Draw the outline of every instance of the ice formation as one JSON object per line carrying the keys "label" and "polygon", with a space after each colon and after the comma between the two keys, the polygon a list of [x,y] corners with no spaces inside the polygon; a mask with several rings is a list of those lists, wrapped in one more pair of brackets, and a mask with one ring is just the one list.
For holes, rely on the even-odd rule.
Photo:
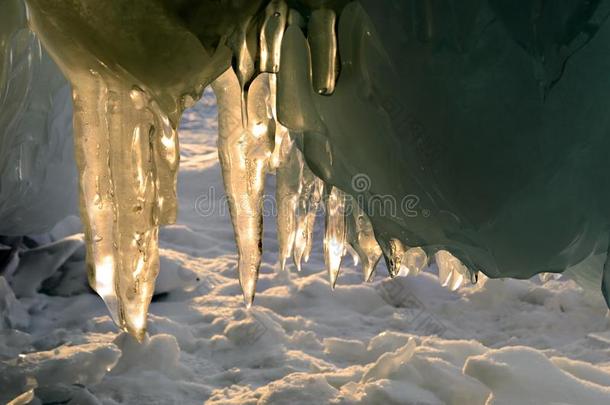
{"label": "ice formation", "polygon": [[219,136],[218,147],[225,188],[229,201],[229,206],[234,228],[239,257],[238,272],[246,303],[249,307],[253,302],[262,252],[262,228],[263,224],[262,205],[266,174],[269,169],[273,146],[274,129],[272,121],[272,112],[269,107],[270,87],[268,74],[261,74],[252,83],[248,91],[246,126],[240,117],[243,88],[236,74],[230,68],[212,84],[217,97],[219,116]]}
{"label": "ice formation", "polygon": [[346,222],[345,203],[346,197],[344,193],[336,187],[333,187],[328,193],[326,200],[325,217],[324,254],[325,264],[329,274],[329,282],[334,290],[343,258],[346,253]]}
{"label": "ice formation", "polygon": [[296,221],[296,228],[293,252],[293,258],[296,268],[300,271],[303,261],[308,262],[311,251],[313,242],[313,235],[317,212],[323,197],[324,189],[324,183],[311,172],[303,158],[300,158],[300,168],[299,201],[297,208]]}
{"label": "ice formation", "polygon": [[[324,256],[333,288],[344,256],[351,248],[356,254],[369,281],[382,254],[392,277],[419,273],[434,256],[442,285],[455,289],[481,272],[491,277],[529,277],[537,273],[571,271],[597,281],[610,303],[610,265],[588,259],[605,255],[608,248],[610,194],[607,152],[610,146],[607,116],[610,61],[610,0],[580,1],[541,8],[534,0],[516,6],[500,0],[469,1],[459,7],[426,1],[262,0],[248,2],[92,1],[27,0],[30,26],[73,87],[74,136],[80,180],[81,213],[86,234],[90,283],[104,299],[118,325],[141,339],[145,331],[147,310],[158,269],[158,229],[176,219],[176,174],[179,158],[177,126],[180,115],[211,83],[219,103],[219,153],[239,257],[238,274],[247,306],[253,303],[262,251],[262,201],[267,173],[277,174],[279,261],[282,269],[291,255],[298,270],[310,255],[317,209],[325,208]],[[3,56],[17,52],[8,44],[23,22],[10,18],[0,34]],[[0,80],[7,75],[15,67],[5,61]],[[31,42],[31,55],[38,41],[29,33]]]}
{"label": "ice formation", "polygon": [[350,205],[347,209],[346,216],[347,238],[349,244],[356,253],[362,266],[364,280],[369,281],[372,279],[376,266],[382,255],[382,251],[375,238],[374,232],[370,220],[357,203],[349,200]]}

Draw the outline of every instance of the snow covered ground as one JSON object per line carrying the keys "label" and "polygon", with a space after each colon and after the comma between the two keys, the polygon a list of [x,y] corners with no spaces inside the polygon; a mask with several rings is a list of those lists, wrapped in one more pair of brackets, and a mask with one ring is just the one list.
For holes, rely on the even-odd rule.
{"label": "snow covered ground", "polygon": [[[216,129],[214,98],[208,91],[204,100],[186,114],[181,134],[182,161],[179,181],[180,211],[178,224],[164,228],[161,233],[161,272],[149,318],[149,339],[142,345],[116,330],[101,300],[86,288],[81,239],[72,237],[68,246],[78,245],[68,263],[42,285],[44,293],[30,291],[36,277],[27,277],[12,287],[20,298],[16,299],[7,283],[0,277],[0,404],[23,393],[19,403],[28,403],[31,388],[38,386],[32,403],[109,404],[301,404],[350,403],[431,405],[436,404],[610,404],[610,322],[601,295],[588,295],[571,281],[560,279],[541,284],[540,280],[480,280],[477,286],[466,286],[455,294],[439,286],[434,267],[418,276],[388,280],[386,268],[380,264],[374,283],[362,284],[360,272],[347,257],[336,291],[331,292],[323,266],[320,227],[313,255],[301,274],[291,265],[286,273],[279,270],[272,199],[266,206],[263,265],[253,309],[245,308],[236,275],[235,247],[215,149]],[[56,239],[76,228],[75,220],[68,220],[53,233]]]}

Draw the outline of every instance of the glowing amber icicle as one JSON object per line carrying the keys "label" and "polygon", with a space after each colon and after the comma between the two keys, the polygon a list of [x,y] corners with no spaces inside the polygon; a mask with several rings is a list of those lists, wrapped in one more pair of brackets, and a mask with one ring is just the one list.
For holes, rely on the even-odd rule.
{"label": "glowing amber icicle", "polygon": [[218,148],[224,183],[229,202],[229,207],[239,255],[238,266],[239,277],[245,301],[248,307],[253,303],[262,253],[262,203],[266,174],[269,169],[273,140],[272,113],[269,106],[270,91],[268,74],[261,74],[252,82],[248,99],[248,111],[249,119],[246,128],[240,118],[240,84],[232,69],[229,69],[212,84],[217,99],[219,126]]}
{"label": "glowing amber icicle", "polygon": [[311,50],[312,68],[312,78],[314,90],[318,93],[324,95],[329,95],[334,92],[337,72],[337,42],[335,29],[336,23],[336,13],[331,9],[324,9],[314,10],[311,15],[308,26],[308,42]]}
{"label": "glowing amber icicle", "polygon": [[329,276],[331,286],[334,290],[339,274],[342,260],[346,252],[346,226],[345,215],[346,211],[345,206],[346,196],[342,191],[335,187],[333,187],[328,195],[326,202],[325,223],[324,252],[325,263]]}
{"label": "glowing amber icicle", "polygon": [[74,81],[74,129],[76,156],[80,174],[81,208],[87,242],[87,260],[90,284],[104,300],[117,324],[140,340],[144,338],[148,307],[154,290],[155,280],[158,273],[158,224],[175,219],[175,172],[178,162],[177,140],[168,120],[154,104],[143,90],[136,86],[129,87],[107,75],[90,71],[79,75]]}
{"label": "glowing amber icicle", "polygon": [[273,0],[266,6],[264,19],[260,33],[260,66],[259,68],[261,72],[277,73],[280,67],[281,45],[283,36],[287,23],[289,10],[285,0]]}
{"label": "glowing amber icicle", "polygon": [[357,202],[352,199],[350,200],[351,208],[351,212],[346,212],[346,221],[348,242],[357,254],[362,266],[363,276],[365,281],[371,281],[377,264],[383,254],[381,249],[375,238],[372,223],[364,211],[360,207]]}

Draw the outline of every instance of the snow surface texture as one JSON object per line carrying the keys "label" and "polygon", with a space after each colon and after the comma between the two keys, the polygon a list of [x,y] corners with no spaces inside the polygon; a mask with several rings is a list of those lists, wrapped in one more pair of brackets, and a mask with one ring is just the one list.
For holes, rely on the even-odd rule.
{"label": "snow surface texture", "polygon": [[[179,223],[161,230],[161,271],[149,317],[149,338],[141,345],[128,335],[118,333],[101,299],[87,290],[82,248],[46,282],[32,275],[44,293],[13,286],[16,292],[0,277],[0,404],[20,396],[14,403],[46,403],[91,404],[323,404],[327,403],[408,404],[610,404],[610,331],[606,307],[599,294],[587,294],[572,281],[553,279],[542,285],[539,280],[479,280],[479,284],[451,292],[439,285],[435,266],[415,277],[388,279],[384,265],[380,263],[373,283],[363,284],[361,272],[348,259],[334,292],[330,290],[321,247],[323,218],[319,216],[315,247],[310,260],[299,274],[291,263],[283,273],[279,269],[272,199],[266,199],[264,247],[256,304],[246,311],[236,274],[237,255],[216,152],[216,113],[214,97],[208,90],[202,102],[185,114],[180,136],[182,158],[179,185]],[[54,239],[60,239],[76,229],[73,217],[56,229]],[[273,178],[266,194],[273,196]],[[80,239],[71,237],[69,246]]]}

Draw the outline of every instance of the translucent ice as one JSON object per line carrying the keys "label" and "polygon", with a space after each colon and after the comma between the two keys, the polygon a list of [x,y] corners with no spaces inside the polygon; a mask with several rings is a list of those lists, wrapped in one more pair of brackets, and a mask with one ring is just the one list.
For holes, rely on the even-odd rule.
{"label": "translucent ice", "polygon": [[141,340],[145,332],[147,312],[158,270],[158,224],[168,216],[166,204],[173,205],[173,201],[166,196],[163,179],[157,175],[165,170],[157,162],[167,163],[175,172],[178,157],[174,138],[166,136],[162,123],[168,118],[157,114],[142,90],[127,88],[110,77],[104,77],[94,71],[78,76],[78,87],[74,87],[74,130],[77,162],[81,176],[81,207],[86,237],[89,242],[87,259],[90,283],[107,304],[117,324]]}
{"label": "translucent ice", "polygon": [[439,276],[439,281],[443,287],[446,287],[453,291],[457,290],[463,283],[465,279],[469,280],[470,274],[467,268],[462,264],[460,260],[447,251],[441,250],[435,254],[435,259],[438,266]]}
{"label": "translucent ice", "polygon": [[217,99],[219,114],[219,130],[218,147],[225,189],[229,199],[229,205],[239,256],[238,273],[246,304],[250,306],[253,302],[262,252],[262,201],[266,174],[268,170],[273,146],[272,112],[267,101],[270,96],[269,74],[261,74],[250,85],[247,109],[249,120],[246,128],[241,119],[241,86],[233,70],[228,70],[212,84]]}
{"label": "translucent ice", "polygon": [[337,44],[335,31],[336,19],[336,13],[331,9],[322,8],[313,11],[310,17],[308,27],[308,42],[311,50],[312,64],[312,80],[315,91],[320,94],[329,95],[334,92],[337,66]]}
{"label": "translucent ice", "polygon": [[299,152],[290,136],[285,136],[280,139],[279,151],[280,149],[280,163],[276,170],[276,200],[278,209],[277,220],[277,232],[278,238],[280,267],[284,270],[286,260],[292,256],[294,243],[297,230],[297,210],[299,202],[299,191],[301,184],[301,165],[302,159]]}
{"label": "translucent ice", "polygon": [[284,0],[271,0],[265,9],[264,19],[260,33],[260,71],[272,73],[277,73],[280,68],[281,45],[288,18],[288,6]]}
{"label": "translucent ice", "polygon": [[421,248],[417,247],[408,249],[404,254],[403,261],[403,266],[408,269],[409,273],[416,275],[426,267],[428,263],[428,258],[426,252]]}
{"label": "translucent ice", "polygon": [[297,209],[297,224],[293,255],[294,262],[300,272],[302,260],[308,261],[312,246],[313,240],[313,232],[319,205],[322,199],[324,191],[324,183],[313,174],[305,162],[301,158],[300,163],[301,170],[300,174],[299,201]]}
{"label": "translucent ice", "polygon": [[350,245],[356,252],[362,265],[363,276],[365,281],[371,281],[377,264],[382,256],[382,251],[375,238],[374,232],[369,218],[354,200],[350,199],[351,205],[346,214],[347,237]]}
{"label": "translucent ice", "polygon": [[334,290],[343,258],[346,253],[346,209],[345,202],[346,198],[344,193],[336,187],[331,188],[325,201],[325,222],[324,255],[325,263],[328,273],[331,286]]}
{"label": "translucent ice", "polygon": [[382,243],[381,245],[388,270],[391,277],[396,277],[402,269],[405,253],[407,249],[400,240],[393,238],[387,243]]}

